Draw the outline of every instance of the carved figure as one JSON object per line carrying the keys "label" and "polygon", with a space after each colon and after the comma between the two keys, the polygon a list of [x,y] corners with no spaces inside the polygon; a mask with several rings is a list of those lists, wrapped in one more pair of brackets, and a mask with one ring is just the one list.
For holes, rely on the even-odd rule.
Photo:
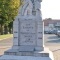
{"label": "carved figure", "polygon": [[35,15],[40,16],[41,13],[40,8],[41,8],[40,4],[41,0],[20,0],[23,1],[23,5],[21,7],[19,11],[21,13],[19,14],[23,16],[28,15]]}
{"label": "carved figure", "polygon": [[20,15],[32,15],[32,11],[33,5],[31,0],[23,0],[23,4],[20,9],[22,9],[20,11]]}
{"label": "carved figure", "polygon": [[41,5],[40,6],[41,0],[35,0],[34,3],[35,1],[35,6],[36,14],[37,16],[41,16],[41,9],[40,11]]}

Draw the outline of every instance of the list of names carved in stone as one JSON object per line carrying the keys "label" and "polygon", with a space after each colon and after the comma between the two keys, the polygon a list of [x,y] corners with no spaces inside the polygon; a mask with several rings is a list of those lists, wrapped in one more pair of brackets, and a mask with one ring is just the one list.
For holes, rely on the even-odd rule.
{"label": "list of names carved in stone", "polygon": [[20,24],[20,45],[35,45],[36,35],[36,31],[35,22],[27,21],[22,21]]}

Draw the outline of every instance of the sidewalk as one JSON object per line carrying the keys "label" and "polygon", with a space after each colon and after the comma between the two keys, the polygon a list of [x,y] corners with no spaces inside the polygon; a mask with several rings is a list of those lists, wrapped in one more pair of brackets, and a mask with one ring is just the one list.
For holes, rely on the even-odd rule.
{"label": "sidewalk", "polygon": [[0,55],[3,55],[5,53],[3,52],[11,48],[13,43],[12,40],[12,38],[8,37],[10,38],[6,38],[2,40],[0,40]]}
{"label": "sidewalk", "polygon": [[60,46],[46,46],[53,52],[54,60],[60,60]]}
{"label": "sidewalk", "polygon": [[5,51],[11,48],[11,46],[0,46],[0,56],[4,54],[4,50]]}

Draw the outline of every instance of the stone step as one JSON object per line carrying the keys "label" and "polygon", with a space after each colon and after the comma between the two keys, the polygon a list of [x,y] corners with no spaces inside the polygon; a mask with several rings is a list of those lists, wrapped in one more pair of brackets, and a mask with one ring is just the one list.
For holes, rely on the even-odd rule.
{"label": "stone step", "polygon": [[19,56],[7,55],[2,55],[4,56],[0,57],[0,60],[52,60],[48,57],[42,57],[44,58],[40,57],[30,56]]}

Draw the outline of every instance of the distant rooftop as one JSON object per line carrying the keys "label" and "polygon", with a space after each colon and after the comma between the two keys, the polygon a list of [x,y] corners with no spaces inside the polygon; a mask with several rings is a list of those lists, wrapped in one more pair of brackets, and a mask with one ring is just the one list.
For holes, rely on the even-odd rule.
{"label": "distant rooftop", "polygon": [[50,18],[42,20],[44,21],[44,26],[48,26],[48,24],[56,24],[57,22],[60,23],[60,19],[53,19]]}

